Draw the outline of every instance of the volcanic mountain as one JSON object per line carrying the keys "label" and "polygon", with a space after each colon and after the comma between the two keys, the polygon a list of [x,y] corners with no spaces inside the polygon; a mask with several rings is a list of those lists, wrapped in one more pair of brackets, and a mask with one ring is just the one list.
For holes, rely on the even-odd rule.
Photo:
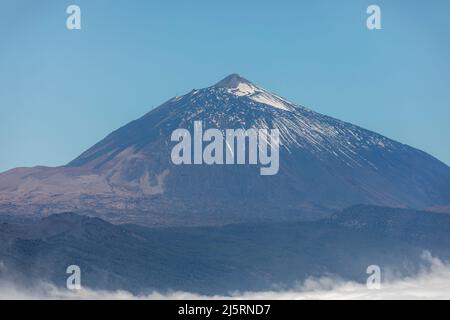
{"label": "volcanic mountain", "polygon": [[[360,203],[384,206],[420,209],[450,204],[450,167],[426,153],[357,126],[323,115],[291,102],[264,89],[233,73],[212,87],[192,91],[185,95],[173,98],[136,120],[113,132],[65,166],[53,167],[15,168],[0,175],[0,213],[5,216],[20,217],[39,217],[67,211],[101,217],[111,222],[153,225],[215,225],[242,222],[319,219],[345,207]],[[233,129],[279,129],[281,143],[278,175],[265,176],[259,175],[259,167],[252,165],[173,165],[170,156],[172,147],[171,134],[175,129],[184,128],[193,131],[194,121],[202,121],[204,128]]]}

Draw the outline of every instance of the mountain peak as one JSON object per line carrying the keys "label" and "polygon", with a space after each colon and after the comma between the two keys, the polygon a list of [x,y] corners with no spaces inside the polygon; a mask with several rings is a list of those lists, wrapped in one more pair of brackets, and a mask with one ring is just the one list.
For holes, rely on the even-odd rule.
{"label": "mountain peak", "polygon": [[247,97],[252,100],[258,103],[284,110],[289,111],[293,104],[283,98],[273,94],[262,88],[253,84],[253,83],[246,79],[242,77],[238,74],[235,73],[228,76],[212,87],[214,88],[225,89],[229,93],[239,97]]}
{"label": "mountain peak", "polygon": [[243,84],[252,85],[252,83],[248,80],[242,77],[238,74],[237,73],[233,73],[223,79],[214,85],[214,87],[232,89],[232,88],[236,88],[240,85],[238,84]]}

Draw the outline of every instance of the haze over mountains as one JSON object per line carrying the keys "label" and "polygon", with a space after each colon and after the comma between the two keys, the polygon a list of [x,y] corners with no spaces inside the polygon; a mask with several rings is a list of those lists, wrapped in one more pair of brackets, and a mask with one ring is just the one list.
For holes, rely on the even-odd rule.
{"label": "haze over mountains", "polygon": [[[17,168],[0,174],[0,215],[6,216],[35,218],[68,211],[100,217],[112,222],[167,226],[186,225],[217,225],[244,222],[296,220],[317,220],[341,209],[359,203],[420,209],[434,207],[443,207],[450,204],[450,167],[424,152],[351,124],[323,115],[291,102],[264,89],[234,73],[211,87],[192,91],[185,95],[171,99],[142,117],[113,132],[65,166],[51,168],[47,167]],[[170,151],[174,144],[170,139],[171,133],[177,128],[186,128],[192,131],[195,120],[203,121],[205,128],[232,129],[240,128],[279,129],[281,141],[279,173],[273,176],[260,176],[258,167],[249,165],[211,166],[174,166],[170,160]]]}
{"label": "haze over mountains", "polygon": [[130,225],[113,225],[100,219],[71,214],[52,215],[29,224],[0,223],[0,261],[8,272],[0,269],[0,281],[3,277],[29,288],[44,281],[64,288],[67,278],[66,267],[75,263],[82,269],[82,286],[87,288],[130,291],[134,293],[166,292],[176,290],[212,295],[229,294],[237,290],[242,291],[279,290],[291,288],[311,277],[327,277],[357,281],[365,284],[367,277],[366,269],[370,265],[376,264],[381,268],[383,281],[388,280],[389,275],[411,276],[428,265],[420,258],[425,250],[445,261],[450,261],[450,215],[401,209],[391,209],[369,206],[354,206],[323,220],[303,222],[281,222],[234,224],[226,226],[158,228]]}

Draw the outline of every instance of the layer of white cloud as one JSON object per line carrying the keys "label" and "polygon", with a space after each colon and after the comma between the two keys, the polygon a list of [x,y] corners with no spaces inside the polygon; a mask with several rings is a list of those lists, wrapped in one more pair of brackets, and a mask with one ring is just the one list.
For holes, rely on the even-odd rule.
{"label": "layer of white cloud", "polygon": [[282,299],[290,300],[295,299],[450,299],[450,265],[446,265],[438,259],[431,257],[430,253],[425,253],[423,258],[430,263],[431,267],[419,273],[413,277],[406,277],[381,283],[381,289],[368,289],[365,284],[339,280],[328,277],[309,279],[295,289],[284,291],[275,291],[234,293],[226,296],[207,296],[184,292],[175,292],[164,294],[155,292],[148,295],[134,295],[125,291],[100,291],[84,288],[80,290],[72,291],[61,289],[49,284],[42,284],[33,288],[24,289],[16,286],[10,282],[0,280],[0,299],[161,299],[247,299],[251,300]]}

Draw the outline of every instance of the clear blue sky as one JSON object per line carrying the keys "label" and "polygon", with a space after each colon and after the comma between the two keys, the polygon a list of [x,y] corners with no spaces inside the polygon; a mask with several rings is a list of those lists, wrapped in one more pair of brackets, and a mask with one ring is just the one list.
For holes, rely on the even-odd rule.
{"label": "clear blue sky", "polygon": [[[17,166],[64,165],[113,130],[140,116],[175,95],[211,85],[230,73],[236,72],[256,83],[297,103],[305,105],[315,110],[359,125],[424,150],[450,165],[450,0],[400,0],[390,1],[366,0],[254,1],[214,1],[74,0],[6,1],[0,0],[0,172]],[[382,31],[369,31],[366,27],[366,7],[373,3],[380,5],[382,12]],[[80,5],[82,12],[82,31],[66,30],[66,7],[71,4]]]}

